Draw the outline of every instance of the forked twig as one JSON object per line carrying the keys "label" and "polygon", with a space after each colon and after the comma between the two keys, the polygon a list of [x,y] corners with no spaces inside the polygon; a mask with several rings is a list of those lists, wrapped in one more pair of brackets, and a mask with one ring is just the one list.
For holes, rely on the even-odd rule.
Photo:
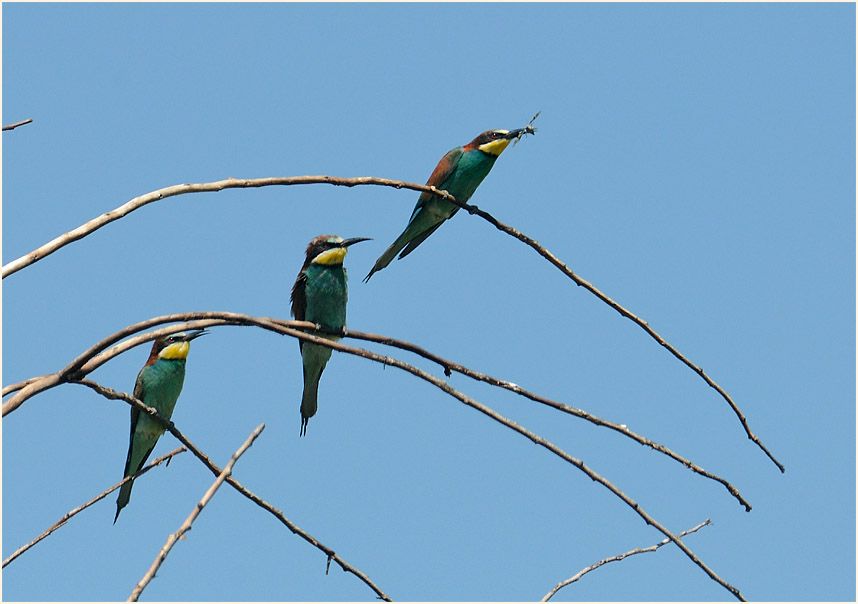
{"label": "forked twig", "polygon": [[239,448],[235,451],[226,465],[206,492],[176,532],[169,535],[164,545],[158,553],[151,566],[134,588],[127,601],[136,602],[143,591],[155,575],[176,542],[192,529],[192,524],[226,479],[231,473],[236,462],[253,443],[265,428],[265,424],[259,424]]}

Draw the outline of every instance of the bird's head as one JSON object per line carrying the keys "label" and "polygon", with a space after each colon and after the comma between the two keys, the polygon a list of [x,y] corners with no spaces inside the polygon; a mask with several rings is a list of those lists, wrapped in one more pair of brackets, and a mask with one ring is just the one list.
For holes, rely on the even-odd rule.
{"label": "bird's head", "polygon": [[171,334],[157,338],[153,343],[152,350],[150,354],[150,364],[159,359],[170,360],[183,360],[187,358],[191,341],[198,337],[210,333],[204,329],[197,329],[183,332]]}
{"label": "bird's head", "polygon": [[490,155],[497,157],[503,152],[512,140],[519,138],[526,133],[527,128],[521,128],[510,131],[502,129],[484,131],[465,146],[465,150],[478,150]]}
{"label": "bird's head", "polygon": [[347,252],[347,248],[356,243],[370,240],[369,238],[361,237],[347,239],[334,235],[320,235],[311,240],[306,251],[305,267],[314,264],[330,266],[342,265]]}

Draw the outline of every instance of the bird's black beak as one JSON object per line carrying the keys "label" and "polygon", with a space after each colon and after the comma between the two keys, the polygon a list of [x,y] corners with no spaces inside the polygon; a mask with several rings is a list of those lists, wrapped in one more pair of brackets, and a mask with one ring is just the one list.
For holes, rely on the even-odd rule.
{"label": "bird's black beak", "polygon": [[521,128],[510,131],[504,138],[511,140],[519,138],[525,134],[531,132],[526,128]]}
{"label": "bird's black beak", "polygon": [[198,329],[196,330],[192,330],[186,333],[183,339],[184,341],[189,342],[203,335],[211,333],[205,329]]}
{"label": "bird's black beak", "polygon": [[341,247],[346,248],[352,245],[360,242],[367,241],[371,240],[371,238],[361,237],[357,237],[353,238],[350,238],[343,241],[340,245]]}

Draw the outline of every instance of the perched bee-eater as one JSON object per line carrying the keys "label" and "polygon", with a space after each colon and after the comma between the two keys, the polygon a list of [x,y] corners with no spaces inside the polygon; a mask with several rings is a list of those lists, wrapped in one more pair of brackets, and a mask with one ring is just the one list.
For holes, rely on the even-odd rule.
{"label": "perched bee-eater", "polygon": [[[149,406],[154,407],[163,418],[170,419],[183,385],[186,363],[191,341],[208,332],[201,329],[159,337],[154,341],[148,360],[138,374],[133,392],[133,396]],[[132,406],[131,413],[130,440],[123,476],[131,476],[140,470],[147,460],[165,429],[159,422]],[[133,480],[127,482],[121,487],[117,500],[117,507],[114,525],[121,510],[128,504],[133,484]]]}
{"label": "perched bee-eater", "polygon": [[[442,157],[429,178],[426,184],[448,192],[459,202],[467,202],[491,169],[496,160],[513,139],[517,139],[526,133],[533,133],[535,129],[529,126],[514,130],[491,130],[484,132],[465,145],[454,148]],[[386,267],[398,253],[400,259],[408,255],[437,229],[443,222],[451,217],[459,210],[458,206],[437,196],[425,192],[420,195],[406,228],[387,250],[380,256],[364,280],[366,282],[378,271]]]}
{"label": "perched bee-eater", "polygon": [[[312,322],[326,329],[339,331],[345,326],[347,297],[347,275],[343,263],[349,246],[370,239],[361,237],[346,239],[333,235],[320,235],[311,240],[306,250],[306,258],[293,286],[291,296],[292,315],[298,320]],[[308,420],[316,414],[319,380],[332,352],[330,348],[299,340],[303,369],[303,392],[300,410],[301,414],[300,435],[305,436]],[[324,336],[335,341],[339,338],[332,336]]]}

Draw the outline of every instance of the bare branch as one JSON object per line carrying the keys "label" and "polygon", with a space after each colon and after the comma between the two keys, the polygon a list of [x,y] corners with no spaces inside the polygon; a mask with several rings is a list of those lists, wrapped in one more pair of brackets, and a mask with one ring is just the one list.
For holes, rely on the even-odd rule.
{"label": "bare branch", "polygon": [[101,500],[130,480],[138,478],[153,468],[166,461],[169,462],[173,457],[186,451],[186,447],[180,447],[156,459],[142,468],[132,476],[126,477],[98,495],[85,503],[71,510],[37,537],[25,545],[19,548],[2,562],[3,569],[14,560],[67,523],[68,521],[79,513]]}
{"label": "bare branch", "polygon": [[2,126],[2,131],[10,131],[15,129],[19,127],[33,122],[33,118],[29,118],[24,120],[14,123]]}
{"label": "bare branch", "polygon": [[[114,356],[133,347],[161,336],[180,331],[176,326],[167,327],[134,337],[114,347],[105,353],[97,354],[125,336],[152,325],[154,321],[148,320],[128,327],[99,342],[77,357],[67,366],[58,372],[22,381],[4,388],[3,392],[4,396],[17,390],[17,394],[4,403],[2,409],[2,417],[15,410],[26,400],[39,393],[77,377],[81,377],[93,371]],[[222,323],[215,321],[200,321],[193,323],[201,328]],[[170,321],[157,321],[153,324],[159,324]]]}
{"label": "bare branch", "polygon": [[[229,476],[225,481],[237,491],[260,507],[272,514],[293,533],[324,553],[329,561],[333,560],[346,572],[353,574],[377,594],[378,598],[387,601],[391,601],[389,597],[363,572],[349,564],[332,549],[324,544],[289,520],[281,511],[252,492],[245,487],[233,477]],[[86,386],[109,400],[121,400],[149,415],[159,422],[216,476],[220,474],[222,470],[212,462],[210,458],[195,446],[172,422],[163,418],[154,408],[146,406],[143,402],[126,393],[111,389],[89,380],[82,379],[70,382]]]}
{"label": "bare branch", "polygon": [[396,180],[374,177],[359,177],[347,178],[320,175],[314,176],[276,177],[253,179],[243,179],[229,178],[216,182],[174,185],[136,197],[115,209],[107,212],[60,236],[2,267],[2,279],[40,260],[68,244],[77,240],[147,204],[170,197],[190,193],[215,192],[232,188],[255,188],[269,186],[281,186],[315,184],[327,184],[350,187],[364,185],[374,185],[428,192],[443,198],[475,215],[479,216],[503,232],[528,245],[571,279],[579,286],[583,287],[619,313],[641,327],[647,334],[698,375],[726,401],[736,415],[750,440],[756,444],[783,473],[786,469],[763,444],[751,430],[744,414],[729,394],[699,367],[669,343],[643,320],[606,295],[589,282],[577,275],[555,255],[530,237],[498,220],[476,206],[460,202],[447,192],[430,186]]}
{"label": "bare branch", "polygon": [[629,319],[643,329],[647,334],[698,375],[726,401],[741,423],[748,438],[758,446],[779,469],[783,473],[786,469],[751,430],[744,414],[729,394],[698,366],[680,352],[652,328],[647,321],[640,318],[606,295],[588,281],[575,274],[569,266],[535,240],[512,227],[501,222],[488,213],[475,206],[461,203],[452,198],[451,202],[467,210],[470,214],[479,216],[503,232],[526,244],[557,268],[578,285],[584,288],[615,310],[622,316]]}
{"label": "bare branch", "polygon": [[[668,539],[664,539],[658,543],[644,548],[638,547],[618,555],[603,559],[583,569],[571,577],[559,583],[546,594],[540,601],[547,602],[561,589],[577,581],[590,572],[608,563],[620,561],[631,556],[644,553],[654,552],[671,541]],[[711,520],[708,519],[703,522],[691,528],[681,532],[678,536],[681,537],[694,533],[706,526],[711,524]]]}
{"label": "bare branch", "polygon": [[104,226],[150,203],[171,197],[184,194],[221,191],[225,189],[317,184],[327,184],[349,187],[368,185],[383,186],[432,193],[446,199],[453,200],[451,195],[434,187],[390,179],[374,177],[358,177],[348,178],[321,175],[313,176],[275,177],[251,179],[229,178],[215,182],[173,185],[133,198],[124,204],[93,219],[7,264],[2,267],[2,279],[16,272],[31,265],[65,246],[86,236]]}
{"label": "bare branch", "polygon": [[[654,527],[676,544],[684,554],[711,578],[740,600],[744,600],[739,590],[722,579],[676,536],[644,510],[641,506],[608,480],[590,468],[581,460],[570,455],[553,443],[528,430],[485,405],[451,387],[444,381],[420,369],[392,357],[379,355],[363,349],[355,348],[328,339],[285,327],[270,320],[255,319],[253,323],[270,330],[349,354],[378,362],[386,366],[394,366],[430,383],[470,407],[474,408],[490,418],[524,436],[536,444],[545,448],[585,473],[589,478],[605,487],[626,504],[648,524]],[[187,326],[199,324],[203,321],[188,322]],[[151,415],[157,415],[152,408],[146,408]],[[92,386],[84,379],[78,383]],[[131,400],[127,395],[122,395],[123,400]]]}
{"label": "bare branch", "polygon": [[127,601],[136,602],[144,590],[156,573],[177,541],[183,537],[192,528],[192,524],[226,479],[231,473],[236,462],[253,443],[265,428],[265,424],[259,424],[241,446],[233,454],[227,464],[177,531],[169,536],[150,567],[132,591]]}
{"label": "bare branch", "polygon": [[[615,431],[673,459],[698,474],[722,484],[733,497],[749,512],[753,508],[750,504],[733,485],[724,479],[707,471],[690,460],[674,452],[667,447],[632,431],[624,425],[600,418],[584,410],[547,398],[523,388],[515,383],[472,370],[458,363],[441,357],[409,342],[382,335],[343,329],[342,336],[380,343],[412,352],[437,363],[443,367],[446,375],[453,371],[482,382],[508,390],[526,398],[588,421],[598,426],[605,427]],[[277,322],[283,325],[299,322]]]}
{"label": "bare branch", "polygon": [[48,376],[35,376],[27,379],[20,382],[11,384],[3,387],[2,392],[2,396],[4,397],[23,388],[28,385],[35,382]]}
{"label": "bare branch", "polygon": [[404,370],[430,383],[459,400],[466,405],[477,410],[497,422],[519,433],[538,445],[547,449],[585,473],[589,478],[605,487],[630,507],[649,525],[653,526],[671,540],[690,559],[713,580],[726,589],[740,601],[745,601],[740,591],[721,578],[677,537],[665,527],[646,512],[641,506],[608,480],[590,468],[581,460],[570,455],[553,443],[541,437],[472,398],[456,390],[440,379],[417,368],[392,357],[378,355],[362,349],[357,349],[320,337],[282,327],[284,333],[315,344],[324,345],[338,351],[369,359]]}
{"label": "bare branch", "polygon": [[[135,346],[169,333],[219,325],[242,325],[269,328],[253,317],[236,313],[214,312],[192,312],[167,315],[146,320],[127,327],[111,335],[92,346],[57,374],[30,379],[8,387],[10,393],[17,386],[25,387],[32,384],[29,390],[12,399],[4,405],[3,414],[10,412],[28,398],[43,390],[63,383],[71,376],[82,377],[115,356]],[[624,425],[602,419],[583,410],[535,394],[511,382],[472,370],[460,364],[437,355],[409,342],[382,335],[350,330],[344,330],[335,333],[344,337],[369,341],[409,351],[440,365],[448,376],[453,371],[494,386],[503,388],[524,397],[593,423],[613,430],[675,460],[700,475],[720,483],[750,512],[751,506],[730,482],[705,470],[690,460],[674,452],[667,447],[630,430]],[[190,321],[183,324],[166,327],[149,333],[137,335],[103,352],[110,345],[141,330],[161,324],[176,321]],[[270,322],[285,328],[315,330],[318,326],[308,322],[287,321],[265,318]]]}

